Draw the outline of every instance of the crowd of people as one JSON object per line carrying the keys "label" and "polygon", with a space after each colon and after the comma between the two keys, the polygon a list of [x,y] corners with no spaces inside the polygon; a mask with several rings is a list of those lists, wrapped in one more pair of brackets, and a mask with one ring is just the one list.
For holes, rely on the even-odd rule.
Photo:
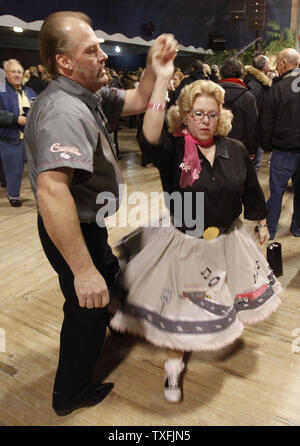
{"label": "crowd of people", "polygon": [[[271,240],[275,239],[278,222],[280,217],[283,195],[288,185],[289,180],[293,181],[294,207],[290,231],[295,236],[300,236],[300,172],[299,157],[300,149],[299,131],[297,121],[299,103],[297,86],[293,87],[300,74],[298,70],[300,60],[298,52],[292,48],[285,48],[278,54],[275,67],[272,67],[268,57],[262,54],[254,56],[252,65],[243,65],[239,59],[233,57],[228,59],[219,67],[215,65],[210,66],[199,60],[194,61],[188,74],[184,74],[180,68],[175,68],[173,76],[167,90],[167,108],[172,107],[178,99],[183,88],[198,80],[210,80],[218,84],[225,90],[224,103],[224,108],[231,110],[233,114],[232,126],[228,136],[241,141],[246,148],[256,173],[259,172],[264,151],[270,154],[270,196],[267,202],[268,215],[267,222]],[[143,159],[147,159],[143,153]]]}
{"label": "crowd of people", "polygon": [[[267,56],[259,55],[253,61],[253,65],[243,66],[239,60],[232,58],[226,61],[221,67],[206,64],[199,60],[195,60],[186,74],[182,68],[176,66],[166,92],[167,107],[169,108],[176,103],[182,89],[194,81],[203,79],[221,83],[226,92],[224,106],[232,110],[235,117],[230,137],[240,139],[248,150],[256,171],[260,168],[263,152],[259,138],[259,130],[260,113],[264,96],[275,78],[279,76],[276,69],[271,69]],[[25,160],[23,144],[23,132],[29,107],[34,100],[47,86],[51,78],[43,66],[44,65],[30,66],[25,71],[19,61],[12,59],[4,63],[6,85],[0,96],[0,183],[2,188],[7,188],[7,196],[10,204],[14,207],[20,207],[22,203],[20,196],[20,190]],[[123,72],[106,66],[107,86],[124,90],[137,88],[144,73],[144,68],[140,67],[135,71]],[[129,116],[128,127],[140,129],[143,121],[144,113]],[[118,158],[120,153],[118,143],[118,126],[113,134]],[[20,97],[28,97],[26,104],[20,103]],[[146,166],[145,154],[142,154],[142,166]],[[20,96],[9,94],[17,90]],[[272,235],[276,231],[272,230]]]}
{"label": "crowd of people", "polygon": [[[10,60],[4,66],[6,82],[0,93],[0,152],[7,196],[11,205],[18,208],[21,204],[19,194],[26,153],[28,173],[38,210],[38,232],[45,253],[58,276],[61,290],[65,298],[58,365],[53,390],[53,408],[57,415],[64,416],[79,408],[97,405],[111,392],[114,383],[96,383],[91,380],[105,337],[108,323],[112,329],[141,335],[155,345],[168,349],[164,394],[168,401],[175,402],[182,398],[181,378],[184,368],[184,351],[218,350],[241,336],[244,324],[257,322],[266,318],[280,305],[280,285],[254,239],[240,219],[242,212],[245,218],[256,222],[258,241],[262,244],[275,237],[281,209],[281,200],[289,179],[293,179],[294,207],[290,230],[294,236],[300,236],[300,130],[297,122],[300,106],[300,94],[295,84],[298,77],[299,54],[292,48],[283,49],[277,56],[276,76],[273,80],[267,56],[256,55],[251,66],[244,67],[238,58],[230,58],[219,67],[196,60],[186,75],[176,65],[177,43],[173,36],[165,34],[158,37],[148,52],[146,69],[124,74],[106,68],[107,55],[102,51],[86,14],[62,10],[47,17],[40,31],[40,51],[44,70],[29,67],[24,83],[24,69],[18,61]],[[121,115],[141,117],[138,139],[143,155],[157,167],[165,193],[178,199],[168,202],[168,213],[152,226],[139,228],[119,242],[122,269],[108,242],[108,235],[104,223],[96,218],[100,206],[97,198],[99,193],[113,193],[118,203],[122,178],[116,150],[118,122]],[[272,152],[270,167],[270,197],[266,203],[257,175],[263,151]],[[109,314],[109,296],[121,300],[115,314]],[[198,200],[204,194],[204,203]],[[52,80],[45,78],[47,72]]]}

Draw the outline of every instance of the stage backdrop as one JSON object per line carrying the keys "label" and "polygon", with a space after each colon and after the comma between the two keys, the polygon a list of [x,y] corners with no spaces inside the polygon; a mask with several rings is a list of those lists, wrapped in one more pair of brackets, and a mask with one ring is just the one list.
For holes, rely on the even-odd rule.
{"label": "stage backdrop", "polygon": [[[137,38],[150,41],[162,33],[167,32],[173,33],[178,41],[186,47],[192,46],[198,48],[208,49],[210,36],[217,34],[224,36],[227,48],[240,48],[254,39],[256,35],[254,30],[249,29],[249,21],[247,17],[242,20],[234,20],[230,14],[229,0],[110,0],[0,0],[0,16],[10,16],[21,19],[27,23],[43,21],[48,14],[54,11],[65,10],[76,10],[86,12],[92,19],[94,29],[100,30],[109,35],[120,34],[129,39]],[[275,21],[283,27],[290,27],[291,8],[292,0],[265,0],[267,7],[267,21]]]}

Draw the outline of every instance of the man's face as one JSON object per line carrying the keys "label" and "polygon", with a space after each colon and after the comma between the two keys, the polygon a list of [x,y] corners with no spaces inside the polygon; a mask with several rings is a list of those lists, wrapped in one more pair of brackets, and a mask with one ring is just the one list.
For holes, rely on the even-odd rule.
{"label": "man's face", "polygon": [[71,61],[72,69],[71,79],[77,82],[89,90],[95,92],[105,85],[108,81],[105,68],[105,63],[107,59],[107,56],[100,48],[98,39],[91,27],[86,23],[78,20],[76,28],[72,26],[71,34],[74,46],[69,55]]}
{"label": "man's face", "polygon": [[264,68],[263,71],[265,74],[270,70],[269,63],[267,63]]}
{"label": "man's face", "polygon": [[5,73],[7,81],[11,84],[17,89],[21,87],[23,79],[23,75],[24,71],[23,68],[17,63],[13,62],[8,64],[5,70]]}
{"label": "man's face", "polygon": [[277,59],[276,68],[277,71],[280,76],[284,73],[286,68],[285,61],[282,57],[278,57]]}

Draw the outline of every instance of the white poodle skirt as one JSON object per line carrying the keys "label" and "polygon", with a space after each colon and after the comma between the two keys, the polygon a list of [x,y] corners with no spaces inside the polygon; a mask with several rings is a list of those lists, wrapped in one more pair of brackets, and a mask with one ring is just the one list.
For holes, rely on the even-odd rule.
{"label": "white poodle skirt", "polygon": [[280,285],[263,255],[246,227],[237,219],[226,233],[212,240],[207,240],[187,236],[170,224],[166,227],[141,227],[122,239],[119,243],[121,270],[115,286],[111,291],[111,298],[113,302],[119,301],[119,307],[109,324],[115,330],[141,336],[156,346],[185,351],[196,351],[215,350],[225,347],[241,336],[244,324],[252,324],[263,320],[276,310],[280,303],[278,295],[281,290]]}

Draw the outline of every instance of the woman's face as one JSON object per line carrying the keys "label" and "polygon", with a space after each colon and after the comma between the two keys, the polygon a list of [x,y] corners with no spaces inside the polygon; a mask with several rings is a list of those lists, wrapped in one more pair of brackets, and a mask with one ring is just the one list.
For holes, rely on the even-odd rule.
{"label": "woman's face", "polygon": [[189,113],[187,113],[187,117],[186,124],[192,136],[200,140],[205,141],[211,139],[215,135],[218,124],[219,117],[219,113],[218,104],[214,97],[207,96],[198,96],[194,102],[191,112],[205,112],[204,116],[201,117],[197,116],[193,116]]}

